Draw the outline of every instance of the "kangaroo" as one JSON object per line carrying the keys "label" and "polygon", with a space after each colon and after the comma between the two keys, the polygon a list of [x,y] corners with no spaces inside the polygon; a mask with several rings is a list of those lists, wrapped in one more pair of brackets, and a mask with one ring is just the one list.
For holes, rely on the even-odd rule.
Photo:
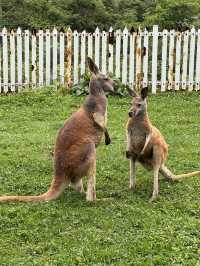
{"label": "kangaroo", "polygon": [[126,156],[130,161],[130,189],[135,189],[136,185],[136,162],[142,163],[142,166],[149,170],[153,170],[154,177],[153,180],[153,191],[151,199],[150,197],[150,203],[156,200],[159,193],[159,181],[158,177],[159,173],[163,175],[166,179],[174,181],[187,177],[195,176],[200,174],[200,171],[193,172],[187,174],[175,175],[165,166],[165,162],[167,158],[168,152],[168,146],[164,138],[158,129],[154,126],[152,124],[148,116],[147,107],[147,100],[148,88],[146,87],[141,90],[141,95],[138,95],[134,90],[128,89],[130,95],[134,98],[133,101],[132,106],[128,113],[129,117],[127,125],[127,147]]}
{"label": "kangaroo", "polygon": [[98,68],[91,58],[86,59],[92,75],[89,86],[89,94],[80,109],[76,112],[65,122],[63,127],[59,131],[56,142],[53,156],[54,160],[54,177],[48,191],[43,194],[35,196],[0,196],[0,202],[21,201],[25,202],[36,201],[46,201],[58,198],[67,186],[71,183],[77,192],[84,192],[82,177],[87,176],[88,180],[86,199],[88,201],[96,201],[95,179],[96,177],[96,148],[99,144],[103,135],[105,135],[105,144],[108,145],[111,141],[106,127],[107,119],[107,99],[104,92],[110,92],[114,93],[115,89],[115,82],[100,72]]}

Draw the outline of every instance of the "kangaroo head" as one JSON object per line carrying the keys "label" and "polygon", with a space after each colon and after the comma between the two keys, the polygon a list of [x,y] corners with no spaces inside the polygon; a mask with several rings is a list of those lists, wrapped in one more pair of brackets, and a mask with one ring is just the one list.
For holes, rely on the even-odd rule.
{"label": "kangaroo head", "polygon": [[129,117],[143,117],[147,112],[147,100],[146,100],[148,92],[148,87],[146,87],[142,89],[140,95],[138,95],[134,90],[130,90],[129,88],[129,93],[133,98],[132,106],[128,113]]}
{"label": "kangaroo head", "polygon": [[109,92],[114,93],[115,91],[115,82],[106,75],[102,73],[101,73],[99,69],[92,59],[88,57],[87,60],[88,65],[90,72],[91,70],[92,75],[89,86],[89,90],[91,94],[97,95],[102,93],[103,92]]}

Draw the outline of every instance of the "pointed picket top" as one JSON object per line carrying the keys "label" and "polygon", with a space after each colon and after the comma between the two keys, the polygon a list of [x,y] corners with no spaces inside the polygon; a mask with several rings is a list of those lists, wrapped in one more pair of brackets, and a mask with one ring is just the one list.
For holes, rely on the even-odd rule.
{"label": "pointed picket top", "polygon": [[126,26],[123,31],[123,35],[125,36],[128,35],[128,30]]}
{"label": "pointed picket top", "polygon": [[147,36],[148,35],[148,31],[146,27],[144,30],[144,36]]}
{"label": "pointed picket top", "polygon": [[48,36],[49,38],[50,34],[50,30],[48,29],[46,29],[46,36]]}
{"label": "pointed picket top", "polygon": [[7,30],[6,27],[3,27],[2,32],[3,35],[6,35],[7,34]]}
{"label": "pointed picket top", "polygon": [[43,35],[43,30],[39,30],[38,34],[39,32],[39,37],[42,37]]}
{"label": "pointed picket top", "polygon": [[57,36],[58,32],[56,28],[54,27],[52,32],[54,36]]}
{"label": "pointed picket top", "polygon": [[20,27],[18,27],[17,30],[17,35],[21,35],[22,33],[22,31]]}
{"label": "pointed picket top", "polygon": [[67,35],[71,35],[72,33],[72,31],[70,27],[68,27],[67,31]]}
{"label": "pointed picket top", "polygon": [[81,35],[85,36],[83,35],[86,35],[86,30],[83,30],[81,34]]}
{"label": "pointed picket top", "polygon": [[29,35],[29,30],[25,30],[25,36],[28,37]]}
{"label": "pointed picket top", "polygon": [[15,32],[13,28],[11,31],[11,36],[14,36]]}
{"label": "pointed picket top", "polygon": [[117,37],[118,36],[121,35],[121,29],[117,29],[116,32]]}
{"label": "pointed picket top", "polygon": [[100,32],[99,28],[97,27],[95,31],[95,34],[99,34]]}
{"label": "pointed picket top", "polygon": [[74,34],[73,32],[74,36],[78,36],[78,31],[76,30],[74,30]]}
{"label": "pointed picket top", "polygon": [[109,32],[113,32],[113,30],[112,25],[109,30]]}

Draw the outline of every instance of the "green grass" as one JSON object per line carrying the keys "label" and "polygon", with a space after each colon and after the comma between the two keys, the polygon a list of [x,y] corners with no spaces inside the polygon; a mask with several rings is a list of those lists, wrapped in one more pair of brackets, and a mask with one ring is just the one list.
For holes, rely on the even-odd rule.
{"label": "green grass", "polygon": [[[159,200],[153,204],[148,203],[152,188],[152,173],[146,171],[142,167],[138,167],[137,180],[137,190],[133,192],[128,191],[129,175],[129,163],[125,156],[126,145],[125,126],[131,98],[115,98],[109,97],[109,107],[108,126],[112,141],[111,146],[105,146],[103,142],[98,148],[97,177],[97,197],[114,197],[113,201],[109,202],[87,203],[84,195],[78,194],[69,188],[57,201],[41,203],[5,203],[0,205],[0,265],[128,265],[200,265],[200,177],[195,177],[173,184],[161,179]],[[20,95],[0,97],[0,194],[14,195],[19,194],[38,194],[46,191],[51,181],[52,175],[52,160],[49,154],[54,145],[57,132],[67,117],[76,110],[84,99],[71,96],[63,97],[45,89],[34,93],[28,92]],[[163,133],[169,145],[169,157],[167,165],[177,174],[194,170],[200,169],[200,95],[196,93],[182,93],[168,93],[149,97],[149,114],[152,121]]]}

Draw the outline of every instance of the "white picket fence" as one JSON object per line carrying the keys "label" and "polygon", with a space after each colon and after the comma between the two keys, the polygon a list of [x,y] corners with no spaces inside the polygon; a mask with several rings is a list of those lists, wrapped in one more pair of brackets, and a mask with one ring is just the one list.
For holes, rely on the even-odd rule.
{"label": "white picket fence", "polygon": [[15,31],[8,32],[5,27],[0,34],[0,91],[5,93],[19,91],[26,87],[30,87],[34,88],[55,83],[65,84],[69,87],[73,84],[78,83],[81,77],[86,71],[86,56],[90,56],[100,68],[103,73],[111,73],[116,77],[121,79],[124,84],[132,84],[135,86],[143,86],[150,85],[154,94],[158,90],[163,92],[167,90],[178,90],[182,89],[191,91],[200,89],[200,31],[193,28],[189,31],[182,32],[170,31],[165,30],[161,32],[158,31],[158,26],[155,25],[152,32],[138,30],[137,32],[129,32],[128,29],[113,31],[111,27],[109,32],[101,31],[97,28],[94,33],[72,31],[69,29],[65,32],[59,32],[54,28],[53,31],[47,30],[40,30],[37,32],[23,31],[19,28]]}

